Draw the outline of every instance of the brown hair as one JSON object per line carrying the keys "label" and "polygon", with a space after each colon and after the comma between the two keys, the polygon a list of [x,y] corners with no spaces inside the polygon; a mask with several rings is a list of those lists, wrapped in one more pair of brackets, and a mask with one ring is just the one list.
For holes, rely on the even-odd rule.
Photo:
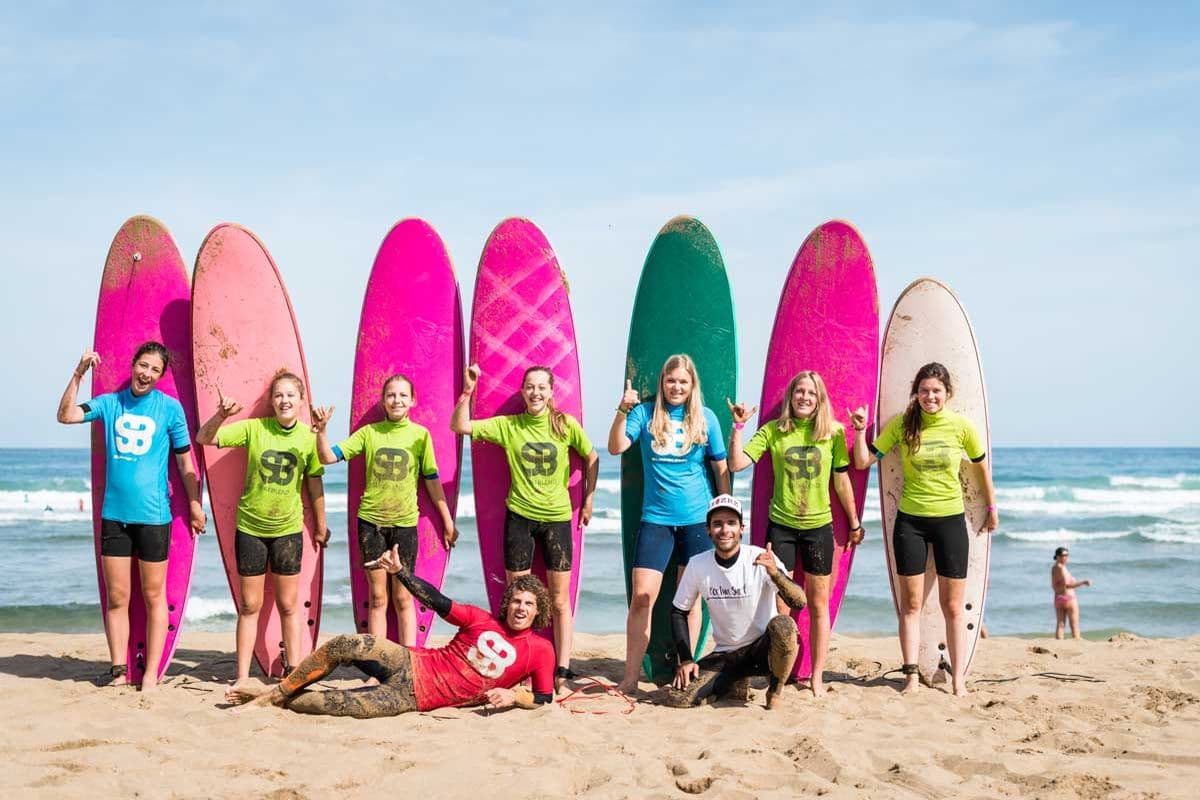
{"label": "brown hair", "polygon": [[921,409],[918,400],[918,393],[921,382],[927,379],[938,379],[943,385],[949,399],[953,394],[953,388],[950,374],[945,366],[937,362],[930,362],[921,367],[917,372],[911,386],[909,403],[904,413],[903,422],[903,437],[911,455],[919,451],[921,444]]}
{"label": "brown hair", "polygon": [[138,347],[131,362],[131,365],[136,365],[137,361],[144,355],[152,353],[159,356],[163,363],[164,372],[169,365],[170,361],[170,356],[166,347],[158,341],[151,340],[145,342]]}
{"label": "brown hair", "polygon": [[694,361],[687,354],[675,354],[667,358],[660,372],[654,408],[649,428],[652,435],[660,447],[667,446],[670,427],[670,420],[664,388],[665,377],[676,369],[682,368],[688,372],[692,380],[692,389],[685,403],[682,424],[685,438],[689,446],[707,444],[708,438],[700,381]]}
{"label": "brown hair", "polygon": [[525,574],[516,577],[507,585],[501,603],[502,622],[507,620],[507,609],[512,599],[517,592],[529,592],[535,596],[537,611],[531,627],[537,629],[545,628],[552,622],[552,606],[548,591],[541,581],[535,576],[531,574]]}
{"label": "brown hair", "polygon": [[[566,439],[566,414],[555,407],[551,397],[547,402],[547,408],[550,415],[551,428],[555,436],[561,439]],[[554,388],[554,375],[548,367],[541,365],[534,365],[524,371],[522,381],[522,388],[532,373],[537,372],[542,372],[546,373],[550,387]]]}
{"label": "brown hair", "polygon": [[392,382],[399,381],[403,381],[408,384],[412,398],[415,402],[416,398],[416,391],[415,386],[412,381],[407,375],[401,373],[397,373],[390,376],[383,381],[381,388],[380,399],[381,403],[384,401],[388,387]]}
{"label": "brown hair", "polygon": [[280,381],[289,380],[295,383],[298,388],[301,399],[305,399],[306,393],[304,383],[301,378],[286,368],[282,368],[272,375],[268,391],[268,398],[273,395],[275,387]]}
{"label": "brown hair", "polygon": [[791,431],[798,420],[795,416],[792,405],[792,396],[799,382],[807,378],[813,383],[817,396],[816,406],[812,415],[813,425],[812,437],[814,441],[821,441],[831,438],[834,428],[834,422],[826,387],[820,375],[814,371],[801,371],[790,382],[783,397],[782,408],[776,425],[780,432],[787,433]]}

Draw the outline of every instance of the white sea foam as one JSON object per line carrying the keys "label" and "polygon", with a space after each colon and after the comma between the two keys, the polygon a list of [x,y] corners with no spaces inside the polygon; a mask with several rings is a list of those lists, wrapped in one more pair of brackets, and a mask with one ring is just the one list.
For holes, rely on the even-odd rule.
{"label": "white sea foam", "polygon": [[588,535],[592,535],[599,534],[603,535],[612,534],[619,534],[621,531],[621,521],[619,517],[615,518],[604,516],[594,515],[586,530]]}
{"label": "white sea foam", "polygon": [[185,621],[194,623],[223,616],[236,617],[236,608],[230,595],[220,598],[213,598],[193,596],[188,598],[185,614]]}
{"label": "white sea foam", "polygon": [[1022,542],[1050,543],[1098,540],[1123,538],[1134,535],[1134,531],[1107,531],[1085,532],[1060,528],[1052,530],[1021,532],[1003,531],[999,534],[1005,538]]}
{"label": "white sea foam", "polygon": [[1200,485],[1200,475],[1184,473],[1178,473],[1173,476],[1110,476],[1109,481],[1110,485],[1114,487],[1129,486],[1156,489],[1176,489],[1192,487]]}
{"label": "white sea foam", "polygon": [[598,480],[596,486],[597,490],[611,493],[619,495],[621,490],[621,482],[619,478],[603,478]]}
{"label": "white sea foam", "polygon": [[1056,488],[1048,492],[1041,487],[1023,487],[1019,490],[1006,489],[997,491],[998,505],[1002,514],[1006,512],[1035,515],[1076,516],[1148,515],[1157,516],[1191,510],[1200,511],[1200,490],[1184,489],[1120,489]]}

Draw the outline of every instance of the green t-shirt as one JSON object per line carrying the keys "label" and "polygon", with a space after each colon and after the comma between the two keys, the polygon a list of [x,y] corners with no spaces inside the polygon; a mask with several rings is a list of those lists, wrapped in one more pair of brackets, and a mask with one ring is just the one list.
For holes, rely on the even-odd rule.
{"label": "green t-shirt", "polygon": [[322,475],[324,471],[317,454],[315,436],[308,425],[298,422],[290,429],[283,429],[274,417],[241,420],[221,427],[218,431],[216,441],[218,447],[242,447],[247,449],[248,460],[243,492],[237,507],[237,529],[247,534],[267,538],[297,533],[303,530],[303,507],[300,488],[302,478]]}
{"label": "green t-shirt", "polygon": [[361,454],[366,456],[366,486],[358,510],[359,517],[378,526],[415,526],[418,521],[417,489],[418,477],[436,478],[438,472],[431,437],[426,428],[407,419],[398,422],[382,421],[361,427],[334,448],[335,452],[347,461]]}
{"label": "green t-shirt", "polygon": [[534,521],[553,522],[569,520],[572,512],[571,501],[567,490],[569,474],[569,458],[568,447],[585,457],[591,454],[593,447],[579,423],[571,415],[566,415],[566,435],[563,440],[555,436],[551,427],[549,412],[534,416],[523,414],[494,417],[472,421],[472,439],[497,444],[504,448],[511,474],[511,486],[505,505],[515,513]]}
{"label": "green t-shirt", "polygon": [[769,512],[770,521],[796,529],[812,529],[832,522],[830,499],[830,481],[832,471],[845,471],[850,463],[843,426],[835,423],[830,438],[814,442],[812,419],[797,420],[791,431],[784,433],[779,430],[777,421],[773,420],[760,428],[742,450],[755,463],[766,452],[770,452],[775,481]]}
{"label": "green t-shirt", "polygon": [[903,468],[904,482],[899,507],[906,514],[925,517],[940,517],[963,513],[964,507],[959,472],[963,451],[975,463],[987,456],[982,441],[976,429],[968,419],[944,407],[937,415],[921,411],[921,444],[916,454],[911,454],[903,436],[903,414],[890,419],[872,445],[880,458],[899,445]]}

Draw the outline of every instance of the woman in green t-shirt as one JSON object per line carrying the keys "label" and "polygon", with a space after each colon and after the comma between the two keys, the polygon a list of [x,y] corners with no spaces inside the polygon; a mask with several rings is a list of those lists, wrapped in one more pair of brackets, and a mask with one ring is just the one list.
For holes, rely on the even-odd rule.
{"label": "woman in green t-shirt", "polygon": [[[340,443],[330,446],[326,429],[334,410],[333,406],[313,408],[313,424],[320,461],[326,465],[363,455],[367,464],[365,486],[357,512],[358,545],[363,564],[374,562],[395,545],[409,574],[414,574],[418,549],[418,477],[422,478],[427,491],[442,520],[443,543],[447,550],[453,547],[458,535],[439,478],[432,440],[427,428],[409,420],[409,411],[417,402],[414,386],[407,376],[398,374],[386,379],[381,390],[381,406],[386,419],[361,426]],[[416,641],[416,611],[411,594],[397,580],[389,581],[386,571],[377,567],[365,569],[370,591],[366,632],[382,639],[387,638],[387,614],[389,583],[398,620],[399,644],[412,648]]]}
{"label": "woman in green t-shirt", "polygon": [[547,366],[531,366],[523,374],[521,392],[525,405],[525,413],[472,420],[470,416],[470,399],[481,373],[478,364],[471,364],[465,371],[463,392],[452,415],[451,428],[455,433],[503,447],[510,470],[511,486],[506,501],[504,556],[507,583],[531,571],[534,543],[540,546],[547,573],[547,582],[554,610],[553,621],[557,667],[555,673],[556,687],[574,676],[569,667],[574,624],[570,600],[573,548],[571,524],[572,510],[568,487],[570,469],[568,447],[587,460],[579,524],[585,526],[591,521],[599,458],[577,419],[553,407],[554,376]]}
{"label": "woman in green t-shirt", "polygon": [[[843,426],[834,420],[824,382],[817,372],[801,371],[788,384],[779,418],[765,423],[743,447],[741,430],[758,409],[728,402],[734,422],[729,449],[729,467],[734,472],[745,470],[769,452],[774,476],[774,489],[770,504],[766,541],[790,572],[799,579],[796,569],[800,561],[809,614],[809,642],[812,671],[810,686],[814,696],[824,695],[823,672],[830,632],[829,606],[834,552],[830,483],[851,525],[849,543],[853,547],[863,540],[863,528],[858,518],[851,481],[847,473],[850,463]],[[780,614],[790,611],[780,602]]]}
{"label": "woman in green t-shirt", "polygon": [[237,687],[248,681],[268,568],[273,575],[277,609],[280,615],[286,665],[290,656],[298,664],[304,630],[304,615],[298,607],[299,577],[304,549],[302,488],[308,488],[314,519],[313,536],[316,544],[323,548],[328,540],[321,466],[312,429],[297,418],[306,394],[300,377],[284,370],[273,375],[268,393],[275,416],[242,420],[226,425],[221,424],[243,408],[238,402],[219,393],[218,411],[200,429],[196,437],[197,444],[247,448],[247,464],[244,487],[237,509],[235,547],[241,599],[236,629]]}
{"label": "woman in green t-shirt", "polygon": [[962,664],[967,638],[962,615],[968,570],[969,538],[959,474],[962,456],[965,451],[985,493],[988,514],[980,533],[991,533],[999,524],[990,472],[983,463],[987,455],[977,430],[970,420],[944,407],[954,393],[950,373],[941,363],[932,362],[921,367],[913,379],[908,407],[903,414],[893,417],[882,428],[869,449],[866,440],[868,407],[859,407],[851,416],[855,430],[854,459],[857,468],[866,469],[898,447],[905,479],[891,538],[899,589],[899,632],[906,683],[903,692],[910,693],[920,687],[917,660],[920,644],[920,616],[924,600],[924,579],[928,550],[932,547],[938,578],[938,593],[945,623],[954,694],[966,695]]}

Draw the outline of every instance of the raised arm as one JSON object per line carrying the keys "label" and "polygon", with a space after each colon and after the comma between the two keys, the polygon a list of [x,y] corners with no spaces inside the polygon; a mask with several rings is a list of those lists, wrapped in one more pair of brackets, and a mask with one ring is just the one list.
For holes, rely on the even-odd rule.
{"label": "raised arm", "polygon": [[806,606],[806,598],[804,589],[795,583],[777,564],[771,543],[768,542],[764,551],[759,554],[755,561],[756,564],[765,568],[770,578],[778,590],[779,596],[788,607],[794,610],[800,610]]}
{"label": "raised arm", "polygon": [[444,618],[451,610],[452,601],[429,583],[411,574],[405,569],[398,552],[398,545],[394,545],[391,549],[374,561],[363,565],[368,568],[379,566],[397,578],[420,603],[431,609]]}
{"label": "raised arm", "polygon": [[215,445],[217,432],[225,420],[241,411],[242,406],[234,400],[226,397],[218,389],[218,407],[213,416],[203,424],[196,434],[196,443],[200,445]]}
{"label": "raised arm", "polygon": [[76,402],[78,391],[83,377],[92,366],[101,363],[101,356],[92,350],[84,353],[74,370],[72,376],[63,392],[57,412],[57,421],[64,424],[76,424],[84,422],[85,414],[83,410]]}
{"label": "raised arm", "polygon": [[622,398],[617,407],[608,437],[608,450],[611,455],[620,455],[631,447],[633,443],[625,434],[626,420],[629,413],[640,401],[638,394],[633,388],[631,380],[627,379]]}
{"label": "raised arm", "polygon": [[327,431],[327,425],[335,410],[336,406],[327,406],[323,407],[313,406],[311,410],[312,423],[311,428],[316,436],[316,442],[318,457],[321,464],[326,465],[336,463],[339,459],[329,442]]}
{"label": "raised arm", "polygon": [[868,446],[866,440],[866,433],[869,409],[869,405],[862,405],[850,413],[850,422],[855,432],[852,456],[856,468],[862,470],[868,469],[878,460]]}
{"label": "raised arm", "polygon": [[469,436],[472,432],[472,426],[470,414],[470,406],[471,398],[475,390],[481,372],[478,364],[473,364],[465,368],[463,390],[459,397],[452,414],[450,425],[452,431],[456,434]]}
{"label": "raised arm", "polygon": [[733,420],[733,424],[728,451],[728,467],[732,472],[737,473],[753,465],[754,461],[744,453],[742,438],[742,430],[747,422],[757,411],[757,407],[748,409],[744,403],[734,403],[726,398]]}

